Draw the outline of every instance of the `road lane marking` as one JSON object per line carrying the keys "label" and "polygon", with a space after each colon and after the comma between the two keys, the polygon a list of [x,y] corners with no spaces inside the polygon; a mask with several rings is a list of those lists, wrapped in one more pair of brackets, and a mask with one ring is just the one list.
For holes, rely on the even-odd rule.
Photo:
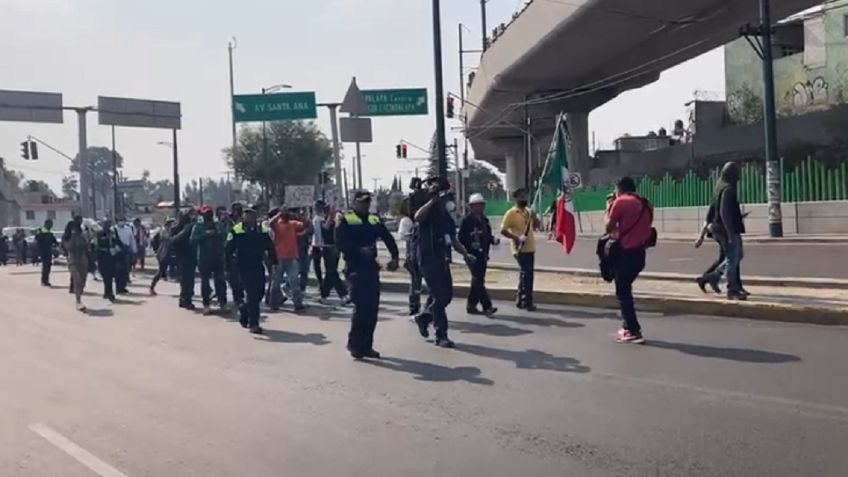
{"label": "road lane marking", "polygon": [[39,423],[29,425],[29,429],[43,438],[58,448],[101,477],[127,477],[125,474],[112,467],[84,449],[49,427]]}

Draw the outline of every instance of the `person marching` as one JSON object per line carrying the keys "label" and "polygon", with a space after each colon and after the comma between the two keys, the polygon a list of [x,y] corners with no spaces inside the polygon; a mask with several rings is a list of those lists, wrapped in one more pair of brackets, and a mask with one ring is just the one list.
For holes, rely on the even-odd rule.
{"label": "person marching", "polygon": [[98,270],[101,276],[104,287],[104,292],[103,297],[114,303],[116,299],[113,286],[116,270],[116,257],[120,254],[122,245],[116,230],[112,227],[112,223],[110,219],[104,219],[102,223],[102,229],[94,236],[93,243],[97,260]]}
{"label": "person marching", "polygon": [[[226,254],[225,260],[227,280],[231,289],[236,310],[240,309],[241,305],[244,301],[244,290],[240,278],[234,256]],[[219,226],[224,236],[227,238],[235,226],[242,221],[243,213],[243,205],[238,202],[234,202],[231,206],[229,215],[228,216],[225,209],[219,213]]]}
{"label": "person marching", "polygon": [[519,309],[524,309],[528,311],[535,311],[533,291],[534,282],[535,242],[536,219],[528,208],[527,190],[522,188],[515,191],[513,195],[515,206],[508,211],[503,218],[501,228],[501,234],[512,241],[512,252],[520,268],[518,291],[516,305]]}
{"label": "person marching", "polygon": [[277,260],[271,288],[270,303],[272,310],[278,310],[284,301],[285,295],[282,290],[284,282],[294,304],[294,311],[299,312],[305,309],[303,302],[303,290],[300,285],[299,239],[298,235],[302,234],[306,229],[304,223],[294,219],[291,211],[282,208],[270,220],[270,229],[273,233],[273,242],[275,247]]}
{"label": "person marching", "polygon": [[276,254],[267,227],[257,223],[257,212],[253,209],[246,209],[243,216],[243,220],[235,225],[227,238],[226,251],[226,257],[234,257],[235,270],[246,294],[246,298],[239,308],[240,324],[255,334],[260,334],[264,331],[259,325],[260,307],[265,291],[265,262],[266,258],[272,263],[276,263]]}
{"label": "person marching", "polygon": [[38,227],[35,237],[38,253],[41,260],[41,286],[50,287],[50,274],[52,266],[53,256],[53,251],[54,247],[57,243],[56,239],[52,232],[53,222],[51,219],[47,219],[42,227]]}
{"label": "person marching", "polygon": [[[347,287],[341,278],[338,271],[339,261],[339,252],[336,246],[335,238],[336,220],[336,213],[327,213],[328,206],[325,205],[321,215],[320,232],[323,245],[321,248],[321,255],[323,259],[325,273],[323,282],[321,288],[321,296],[320,301],[325,304],[334,288],[343,306],[349,299]],[[319,224],[315,221],[315,234],[318,235]]]}
{"label": "person marching", "polygon": [[75,297],[77,311],[85,312],[86,308],[82,303],[81,298],[85,288],[88,271],[88,251],[90,242],[82,228],[82,216],[75,216],[72,221],[68,223],[62,238],[62,242],[67,254],[67,261],[70,274],[72,291]]}
{"label": "person marching", "polygon": [[498,311],[493,306],[485,286],[485,280],[490,249],[492,244],[497,244],[498,240],[493,236],[491,226],[488,219],[485,215],[485,208],[486,202],[482,194],[476,193],[469,198],[469,207],[470,211],[462,220],[458,236],[460,241],[470,254],[475,257],[475,261],[469,267],[472,276],[466,311],[470,314],[481,314],[477,307],[478,303],[483,307],[482,313],[489,317]]}
{"label": "person marching", "polygon": [[163,229],[156,233],[152,241],[152,245],[153,249],[156,254],[158,262],[158,269],[151,282],[149,292],[152,297],[156,295],[155,287],[162,278],[168,280],[168,274],[173,262],[171,256],[172,252],[171,245],[171,235],[175,222],[173,218],[168,218],[165,222]]}
{"label": "person marching", "polygon": [[391,258],[386,267],[390,271],[398,270],[399,252],[395,240],[377,215],[369,213],[372,197],[368,191],[357,191],[354,195],[353,209],[342,215],[336,228],[335,241],[347,264],[346,275],[352,287],[351,296],[354,306],[347,348],[354,359],[370,358],[379,359],[381,354],[373,348],[374,333],[377,323],[380,294],[379,265],[377,261],[377,238],[381,239],[389,250]]}
{"label": "person marching", "polygon": [[204,206],[199,209],[202,221],[193,228],[191,239],[192,246],[196,249],[198,267],[200,272],[203,315],[210,315],[212,288],[209,282],[213,280],[215,292],[220,309],[226,312],[227,302],[227,292],[224,274],[224,249],[226,236],[222,235],[218,225],[214,220],[213,209],[209,206]]}
{"label": "person marching", "polygon": [[196,221],[195,211],[191,209],[181,216],[172,236],[171,245],[179,263],[180,283],[180,292],[179,307],[194,311],[195,307],[192,301],[194,295],[195,275],[197,264],[197,259],[190,242],[191,233]]}

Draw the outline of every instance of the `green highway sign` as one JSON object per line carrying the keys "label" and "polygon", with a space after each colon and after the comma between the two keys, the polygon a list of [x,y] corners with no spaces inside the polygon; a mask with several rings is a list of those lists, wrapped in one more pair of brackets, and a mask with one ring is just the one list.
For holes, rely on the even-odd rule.
{"label": "green highway sign", "polygon": [[393,116],[428,115],[428,93],[426,88],[419,89],[398,89],[376,90],[362,90],[361,92],[365,99],[368,106],[369,111],[361,116]]}
{"label": "green highway sign", "polygon": [[317,118],[316,99],[314,92],[298,92],[292,93],[241,95],[233,95],[233,109],[235,122],[256,122],[313,119]]}

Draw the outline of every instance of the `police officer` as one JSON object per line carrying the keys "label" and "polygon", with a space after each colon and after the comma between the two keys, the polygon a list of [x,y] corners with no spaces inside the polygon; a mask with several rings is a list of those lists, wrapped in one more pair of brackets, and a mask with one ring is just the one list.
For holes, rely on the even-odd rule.
{"label": "police officer", "polygon": [[269,259],[272,263],[276,263],[276,255],[267,226],[258,224],[257,219],[257,212],[253,209],[245,209],[242,221],[234,225],[227,239],[226,256],[234,258],[235,269],[246,296],[245,301],[239,306],[240,324],[254,334],[261,334],[264,330],[259,326],[260,306],[265,293],[265,259]]}
{"label": "police officer", "polygon": [[104,292],[103,297],[114,303],[116,299],[113,286],[116,270],[116,256],[118,256],[121,250],[121,243],[116,231],[112,226],[112,222],[108,219],[104,219],[102,223],[102,228],[95,236],[93,240],[93,244],[97,260],[97,264],[104,286]]}
{"label": "police officer", "polygon": [[347,348],[353,358],[357,359],[368,358],[380,359],[380,354],[373,349],[373,337],[377,322],[380,294],[379,268],[376,242],[378,238],[384,242],[391,255],[391,259],[387,266],[388,271],[398,270],[399,253],[395,240],[377,215],[369,213],[372,197],[368,191],[357,191],[354,195],[353,209],[342,215],[336,228],[336,243],[347,264],[346,274],[352,288],[351,295],[354,307]]}
{"label": "police officer", "polygon": [[42,227],[37,228],[35,239],[42,267],[41,274],[41,285],[47,287],[51,286],[49,278],[52,266],[53,254],[53,248],[58,243],[52,231],[53,223],[51,219],[47,219]]}

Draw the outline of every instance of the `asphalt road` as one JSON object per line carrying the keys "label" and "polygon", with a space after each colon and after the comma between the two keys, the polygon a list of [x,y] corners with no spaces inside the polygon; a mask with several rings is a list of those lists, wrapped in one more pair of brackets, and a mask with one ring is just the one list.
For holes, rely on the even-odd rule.
{"label": "asphalt road", "polygon": [[[766,244],[750,243],[745,245],[745,257],[742,263],[742,273],[753,276],[778,277],[803,277],[848,278],[848,244]],[[709,266],[718,254],[718,248],[712,243],[704,245],[701,249],[695,249],[690,243],[660,242],[657,248],[650,249],[646,271],[657,272],[672,272],[692,274],[700,274]],[[537,238],[537,248],[536,265],[540,266],[596,269],[598,260],[595,253],[596,239],[579,239],[571,255],[566,255],[558,243]],[[493,262],[514,263],[508,244],[504,241],[500,246],[494,247],[491,254]]]}
{"label": "asphalt road", "polygon": [[[643,316],[649,346],[617,345],[611,341],[617,325],[608,311],[551,307],[529,314],[502,303],[498,320],[465,316],[462,302],[451,307],[456,350],[441,350],[421,339],[402,312],[405,298],[385,295],[376,344],[387,359],[374,363],[353,362],[344,350],[349,311],[312,307],[309,315],[271,314],[265,322],[267,335],[258,339],[223,317],[206,317],[176,308],[173,285],[164,282],[160,297],[130,296],[114,307],[88,295],[91,315],[77,313],[66,290],[40,288],[35,270],[0,269],[4,330],[0,335],[2,390],[0,394],[0,474],[4,476],[362,476],[637,476],[843,477],[848,469],[848,384],[842,364],[848,359],[848,329],[684,316]],[[67,274],[53,274],[56,287],[67,284]]]}

